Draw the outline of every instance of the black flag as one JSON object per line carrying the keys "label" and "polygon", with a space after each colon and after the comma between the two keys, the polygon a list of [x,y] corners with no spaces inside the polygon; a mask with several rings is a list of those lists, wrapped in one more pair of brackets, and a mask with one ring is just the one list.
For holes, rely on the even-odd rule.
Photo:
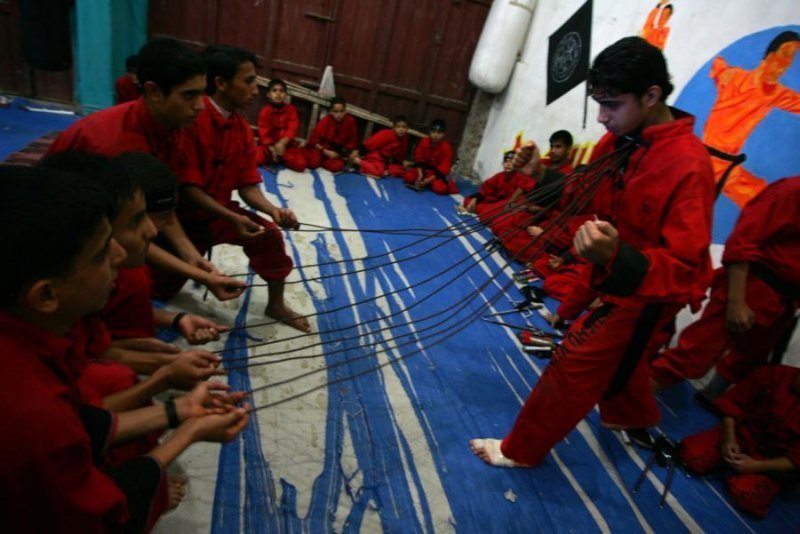
{"label": "black flag", "polygon": [[584,81],[589,67],[592,17],[592,0],[588,0],[575,14],[549,37],[547,84],[547,104],[549,104],[577,85]]}

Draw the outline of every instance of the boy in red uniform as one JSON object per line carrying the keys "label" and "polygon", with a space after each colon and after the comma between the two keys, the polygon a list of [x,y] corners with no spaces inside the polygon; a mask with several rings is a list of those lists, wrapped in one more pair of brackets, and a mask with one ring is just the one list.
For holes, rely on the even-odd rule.
{"label": "boy in red uniform", "polygon": [[[479,439],[470,441],[474,453],[492,466],[528,467],[540,464],[548,453],[598,402],[603,426],[619,429],[648,427],[659,422],[660,414],[650,388],[648,359],[665,342],[663,332],[687,303],[699,306],[712,271],[709,250],[713,200],[713,177],[707,152],[693,132],[694,118],[665,104],[672,89],[663,53],[639,37],[627,37],[607,48],[597,56],[589,73],[590,94],[600,104],[598,119],[608,130],[594,153],[595,158],[621,150],[617,156],[623,159],[610,176],[606,171],[593,194],[598,219],[585,222],[573,237],[577,254],[591,263],[589,300],[601,296],[603,305],[580,317],[572,326],[525,403],[506,439]],[[532,156],[533,145],[527,145],[517,154],[522,165]]]}
{"label": "boy in red uniform", "polygon": [[[139,52],[137,74],[143,95],[136,101],[118,105],[92,114],[75,123],[58,137],[48,151],[48,155],[70,149],[111,156],[130,151],[145,152],[167,164],[177,175],[183,151],[184,135],[183,129],[193,123],[203,107],[202,93],[205,86],[205,66],[200,55],[174,39],[160,38],[146,43]],[[221,301],[238,297],[244,291],[244,282],[225,276],[198,252],[187,237],[178,221],[165,228],[165,235],[178,255],[173,255],[159,246],[150,247],[147,262],[203,284]],[[173,296],[160,294],[156,286],[156,296],[162,298]]]}
{"label": "boy in red uniform", "polygon": [[[92,333],[78,319],[101,310],[112,287],[117,266],[126,254],[113,239],[107,218],[107,195],[90,183],[54,169],[7,167],[0,169],[0,194],[4,206],[0,213],[0,246],[15,252],[17,262],[3,262],[0,287],[0,370],[13,378],[0,391],[0,400],[6,405],[0,420],[5,436],[0,445],[0,508],[6,528],[14,532],[75,532],[140,531],[151,528],[163,508],[154,509],[154,501],[166,468],[190,443],[201,440],[229,441],[248,423],[246,408],[231,408],[241,395],[212,396],[212,392],[225,390],[224,384],[204,383],[188,395],[161,405],[118,414],[80,404],[75,384]],[[101,470],[96,466],[106,446],[168,427],[177,428],[170,439],[147,454],[117,467]]]}
{"label": "boy in red uniform", "polygon": [[683,439],[679,451],[680,458],[690,471],[703,475],[725,465],[736,471],[725,480],[734,506],[758,517],[766,517],[770,504],[785,484],[796,481],[800,464],[800,370],[793,367],[775,365],[760,368],[714,402],[723,415],[722,424]]}
{"label": "boy in red uniform", "polygon": [[715,274],[709,302],[700,318],[685,329],[680,335],[677,346],[662,353],[651,363],[657,391],[684,380],[703,377],[718,361],[715,377],[702,394],[713,400],[730,385],[742,379],[757,366],[765,364],[769,353],[792,322],[800,300],[800,176],[776,181],[763,190],[744,207],[733,231],[726,242],[722,260],[723,265]]}
{"label": "boy in red uniform", "polygon": [[126,69],[126,73],[119,77],[115,82],[116,104],[120,104],[139,99],[139,88],[136,73],[138,62],[138,55],[132,55],[127,58],[125,63]]}
{"label": "boy in red uniform", "polygon": [[374,134],[355,150],[351,153],[350,158],[352,162],[360,167],[360,172],[371,178],[380,178],[387,176],[403,177],[405,173],[405,158],[408,151],[408,121],[404,116],[398,115],[393,118],[391,129],[384,129]]}
{"label": "boy in red uniform", "polygon": [[[265,311],[266,315],[304,332],[310,332],[308,320],[295,312],[284,301],[285,279],[293,268],[293,262],[286,253],[281,228],[294,228],[298,224],[295,214],[287,208],[279,208],[268,201],[260,189],[263,181],[256,164],[255,148],[250,127],[239,111],[253,104],[258,94],[255,65],[256,55],[244,49],[225,46],[213,46],[204,53],[208,68],[208,83],[205,109],[188,133],[186,164],[180,178],[182,196],[180,214],[189,235],[198,250],[203,251],[216,244],[227,243],[242,246],[254,271],[267,281],[269,298]],[[266,220],[231,199],[234,189],[249,207],[269,216],[273,221]]]}
{"label": "boy in red uniform", "polygon": [[266,96],[268,101],[259,113],[257,121],[259,133],[257,163],[263,165],[282,163],[288,168],[297,172],[302,172],[308,167],[304,151],[298,144],[296,139],[299,127],[299,120],[296,108],[291,104],[286,102],[287,94],[286,84],[281,79],[275,78],[268,83]]}
{"label": "boy in red uniform", "polygon": [[430,186],[433,192],[440,195],[457,194],[458,188],[455,180],[449,177],[453,161],[453,147],[445,138],[446,124],[442,119],[436,119],[431,124],[428,137],[423,138],[416,147],[414,153],[414,164],[405,172],[404,181],[408,186],[420,191]]}
{"label": "boy in red uniform", "polygon": [[341,96],[332,98],[329,113],[317,123],[308,139],[305,148],[306,161],[309,168],[317,168],[322,167],[333,173],[343,172],[349,154],[358,147],[358,138],[357,127],[355,119],[347,113],[346,102]]}
{"label": "boy in red uniform", "polygon": [[520,189],[531,190],[535,184],[532,178],[518,172],[513,166],[515,150],[505,152],[502,165],[503,170],[484,181],[479,189],[475,194],[465,197],[463,205],[468,212],[477,214],[482,223],[489,225],[503,213],[503,208],[515,192]]}
{"label": "boy in red uniform", "polygon": [[542,164],[565,175],[570,175],[573,171],[569,158],[573,143],[573,138],[570,132],[565,130],[558,130],[551,135],[549,139],[550,149],[547,157],[542,159]]}

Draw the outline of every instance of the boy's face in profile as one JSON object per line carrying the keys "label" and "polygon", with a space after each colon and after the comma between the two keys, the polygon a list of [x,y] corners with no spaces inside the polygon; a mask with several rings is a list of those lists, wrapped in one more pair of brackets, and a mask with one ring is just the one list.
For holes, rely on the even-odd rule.
{"label": "boy's face in profile", "polygon": [[240,109],[245,108],[254,103],[258,95],[257,73],[254,64],[247,60],[238,67],[235,77],[230,82],[225,84],[224,92],[235,108]]}
{"label": "boy's face in profile", "polygon": [[58,303],[59,314],[76,319],[85,315],[98,312],[105,306],[119,267],[126,257],[125,251],[112,237],[111,225],[105,218],[95,232],[94,236],[86,243],[75,261],[72,271],[65,276],[53,279],[53,287]]}
{"label": "boy's face in profile", "polygon": [[396,135],[400,138],[404,137],[407,133],[409,128],[408,123],[404,121],[399,121],[393,125],[393,129]]}
{"label": "boy's face in profile", "polygon": [[569,151],[569,147],[560,141],[555,141],[550,144],[550,158],[552,163],[560,163],[565,160],[567,156]]}
{"label": "boy's face in profile", "polygon": [[445,136],[445,131],[443,130],[437,129],[434,129],[430,130],[430,137],[432,144],[436,144],[443,140]]}
{"label": "boy's face in profile", "polygon": [[274,104],[280,104],[284,103],[287,94],[286,89],[283,85],[275,85],[268,91],[267,96],[270,102]]}
{"label": "boy's face in profile", "polygon": [[346,114],[346,105],[339,103],[332,105],[330,112],[336,122],[341,122]]}
{"label": "boy's face in profile", "polygon": [[155,238],[158,231],[156,226],[147,213],[145,198],[140,189],[135,194],[133,198],[124,204],[121,210],[112,222],[112,229],[114,238],[123,248],[128,255],[123,265],[125,267],[138,267],[144,263],[150,244]]}
{"label": "boy's face in profile", "polygon": [[612,94],[606,91],[599,90],[592,93],[592,98],[599,104],[598,121],[605,126],[608,131],[618,136],[622,136],[631,133],[644,124],[648,117],[648,111],[643,102],[645,96],[638,97],[632,93]]}

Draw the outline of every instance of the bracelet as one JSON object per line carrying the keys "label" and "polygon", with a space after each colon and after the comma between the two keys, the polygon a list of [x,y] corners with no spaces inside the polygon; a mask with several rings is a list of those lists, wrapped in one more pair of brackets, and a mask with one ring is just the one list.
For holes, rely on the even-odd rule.
{"label": "bracelet", "polygon": [[168,428],[173,429],[177,428],[180,424],[176,406],[173,398],[170,398],[165,401],[164,405],[167,417]]}
{"label": "bracelet", "polygon": [[187,312],[181,312],[177,314],[176,315],[173,319],[171,326],[172,329],[177,331],[179,329],[178,325],[182,318],[189,314],[185,313]]}

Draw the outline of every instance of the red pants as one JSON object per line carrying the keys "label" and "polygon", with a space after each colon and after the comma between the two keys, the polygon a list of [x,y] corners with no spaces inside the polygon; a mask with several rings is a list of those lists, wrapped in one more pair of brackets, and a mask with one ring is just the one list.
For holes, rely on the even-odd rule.
{"label": "red pants", "polygon": [[[681,308],[676,305],[663,305],[648,326],[639,321],[645,309],[643,304],[627,303],[629,307],[605,305],[583,316],[575,322],[523,406],[510,433],[504,439],[501,448],[504,455],[519,463],[533,465],[541,463],[552,447],[567,435],[598,402],[603,424],[620,428],[638,428],[656,425],[660,419],[660,413],[651,390],[648,362],[649,356],[655,353],[667,337],[661,334]],[[640,358],[628,381],[616,395],[609,399],[604,398],[625,355],[630,352],[637,352]],[[634,351],[632,341],[637,337],[641,338],[641,350]]]}
{"label": "red pants", "polygon": [[[771,503],[781,490],[781,483],[763,474],[757,473],[735,474],[728,477],[726,481],[729,492],[734,505],[741,510],[759,517],[766,516]],[[687,437],[683,439],[680,450],[681,458],[689,470],[702,475],[726,465],[721,453],[722,439],[722,426],[717,426],[710,429]],[[743,453],[752,455],[752,448],[747,448],[748,443],[739,443]]]}
{"label": "red pants", "polygon": [[403,177],[406,170],[403,165],[395,163],[386,163],[378,153],[369,153],[361,158],[360,172],[367,175],[378,177],[388,176]]}
{"label": "red pants", "polygon": [[[259,238],[246,240],[241,237],[233,224],[224,219],[216,219],[206,223],[186,223],[185,228],[187,235],[201,254],[205,254],[212,246],[225,243],[241,246],[250,261],[250,268],[267,281],[285,279],[293,268],[292,259],[287,255],[281,230],[276,224],[240,207],[237,203],[232,202],[225,206],[231,210],[248,217],[267,230]],[[153,269],[152,275],[154,280],[153,296],[163,300],[168,300],[178,293],[185,283],[187,279],[159,269]]]}
{"label": "red pants", "polygon": [[305,161],[308,168],[315,169],[321,167],[333,173],[344,171],[345,161],[341,158],[328,158],[324,156],[321,150],[306,147],[304,150]]}
{"label": "red pants", "polygon": [[[457,194],[459,191],[456,183],[452,180],[448,180],[439,178],[435,178],[430,184],[431,190],[438,195],[442,195]],[[412,168],[404,171],[403,179],[406,184],[414,184],[418,177],[418,169]],[[428,179],[435,174],[431,171],[427,170],[423,172],[423,179]]]}
{"label": "red pants", "polygon": [[259,165],[283,163],[289,169],[298,172],[302,172],[307,168],[311,166],[307,164],[306,157],[306,151],[290,143],[285,150],[281,157],[275,157],[269,147],[258,147],[258,155],[257,157]]}
{"label": "red pants", "polygon": [[738,382],[750,373],[754,368],[767,362],[768,355],[793,320],[794,307],[788,299],[782,296],[758,278],[752,275],[747,278],[746,302],[756,315],[756,324],[746,332],[735,337],[725,326],[727,303],[727,271],[719,268],[715,273],[709,301],[700,318],[685,329],[679,337],[677,346],[662,353],[652,363],[653,378],[661,385],[666,387],[687,379],[702,378],[718,361],[717,373],[729,382]]}

